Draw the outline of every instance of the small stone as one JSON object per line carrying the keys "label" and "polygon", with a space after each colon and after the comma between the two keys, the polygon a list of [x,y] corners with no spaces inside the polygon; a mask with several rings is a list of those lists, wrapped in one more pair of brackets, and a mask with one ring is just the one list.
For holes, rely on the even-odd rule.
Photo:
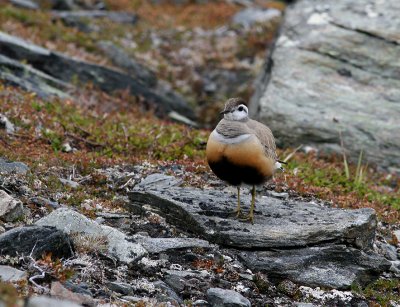
{"label": "small stone", "polygon": [[202,307],[210,306],[210,305],[207,301],[203,300],[195,300],[197,301],[193,302],[193,306],[197,306]]}
{"label": "small stone", "polygon": [[107,285],[108,288],[112,291],[125,295],[132,295],[134,291],[134,288],[130,285],[126,283],[120,282],[109,282]]}
{"label": "small stone", "polygon": [[400,274],[400,261],[396,260],[398,261],[391,261],[391,266],[389,270],[392,272],[397,273],[395,274]]}
{"label": "small stone", "polygon": [[53,297],[70,301],[83,305],[89,306],[93,306],[95,305],[94,301],[92,297],[84,294],[76,293],[73,292],[64,287],[61,283],[57,281],[58,282],[52,282],[51,284],[51,288],[50,293]]}
{"label": "small stone", "polygon": [[122,299],[126,300],[133,303],[137,303],[143,300],[142,299],[142,298],[134,296],[123,296]]}
{"label": "small stone", "polygon": [[210,304],[215,307],[224,307],[222,306],[231,307],[250,307],[251,305],[250,301],[246,298],[240,294],[232,290],[228,290],[219,288],[211,288],[207,290],[207,298]]}
{"label": "small stone", "polygon": [[250,281],[253,281],[254,277],[255,276],[251,274],[239,273],[239,276],[244,279],[246,279]]}
{"label": "small stone", "polygon": [[0,280],[4,282],[17,282],[28,279],[27,278],[27,273],[23,271],[19,270],[9,266],[4,265],[0,265]]}
{"label": "small stone", "polygon": [[8,134],[13,133],[15,132],[15,128],[14,126],[9,120],[6,116],[0,113],[0,128],[5,129]]}
{"label": "small stone", "polygon": [[282,14],[279,10],[275,9],[269,9],[267,10],[255,8],[246,8],[233,16],[233,23],[248,28],[257,23],[265,23],[280,18]]}
{"label": "small stone", "polygon": [[7,161],[4,159],[0,157],[0,173],[8,173],[6,174],[13,173],[25,175],[29,170],[29,167],[25,164],[21,162],[13,162]]}
{"label": "small stone", "polygon": [[171,299],[180,305],[184,304],[183,303],[182,299],[178,296],[176,292],[169,287],[168,286],[167,284],[160,280],[158,281],[156,281],[152,284],[156,287],[155,288],[161,289],[166,295],[169,299]]}
{"label": "small stone", "polygon": [[58,202],[54,201],[52,201],[48,199],[41,197],[33,197],[29,200],[33,203],[39,206],[48,206],[53,208],[56,209],[60,207],[60,205]]}
{"label": "small stone", "polygon": [[71,180],[60,178],[59,177],[60,182],[64,185],[68,186],[74,189],[78,188],[80,185],[79,183]]}
{"label": "small stone", "polygon": [[394,237],[395,236],[397,240],[398,243],[399,241],[398,245],[400,245],[400,230],[395,230],[393,233]]}
{"label": "small stone", "polygon": [[32,297],[30,298],[25,306],[28,307],[55,307],[53,306],[62,307],[81,307],[81,305],[74,302],[52,298],[47,296],[35,296],[37,297]]}
{"label": "small stone", "polygon": [[11,222],[19,220],[23,218],[24,216],[24,209],[21,201],[18,200],[9,195],[4,191],[0,189],[0,219],[6,222]]}
{"label": "small stone", "polygon": [[63,285],[68,289],[75,293],[83,294],[85,295],[92,296],[92,294],[90,290],[89,291],[88,286],[87,284],[83,282],[78,284],[75,284],[70,281],[66,281]]}
{"label": "small stone", "polygon": [[379,249],[379,253],[383,255],[386,259],[393,261],[397,260],[397,249],[393,246],[389,244],[381,242],[377,242],[376,244]]}
{"label": "small stone", "polygon": [[267,194],[268,195],[275,198],[283,199],[287,199],[289,198],[289,194],[285,192],[280,193],[278,192],[272,191],[268,191]]}
{"label": "small stone", "polygon": [[197,272],[188,271],[168,270],[165,275],[164,282],[167,284],[178,293],[179,293],[184,290],[186,284],[186,280],[189,278],[193,278],[200,277],[202,276]]}
{"label": "small stone", "polygon": [[61,150],[64,152],[68,153],[73,151],[73,149],[69,143],[63,143],[61,147]]}

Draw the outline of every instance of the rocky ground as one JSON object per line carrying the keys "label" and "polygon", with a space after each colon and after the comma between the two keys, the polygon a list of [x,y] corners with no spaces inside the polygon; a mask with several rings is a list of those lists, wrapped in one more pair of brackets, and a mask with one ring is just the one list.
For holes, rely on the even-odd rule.
{"label": "rocky ground", "polygon": [[[231,213],[236,204],[235,188],[228,187],[211,173],[204,160],[205,145],[209,132],[206,128],[218,120],[217,113],[226,97],[241,95],[248,100],[253,92],[252,84],[269,52],[286,4],[272,1],[45,1],[12,0],[0,6],[0,175],[0,306],[344,306],[397,306],[400,302],[400,273],[399,176],[374,165],[348,163],[346,155],[326,156],[314,145],[279,150],[279,156],[288,162],[286,171],[258,189],[255,225],[235,219]],[[242,191],[243,208],[248,209],[249,194],[245,186]]]}

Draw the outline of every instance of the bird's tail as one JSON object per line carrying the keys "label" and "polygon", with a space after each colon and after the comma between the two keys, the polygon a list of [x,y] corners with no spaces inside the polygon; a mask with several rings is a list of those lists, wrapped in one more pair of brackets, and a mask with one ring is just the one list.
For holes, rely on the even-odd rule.
{"label": "bird's tail", "polygon": [[288,163],[278,160],[275,162],[275,170],[279,169],[280,170],[283,172],[284,172],[284,168],[283,168],[282,164],[286,164]]}

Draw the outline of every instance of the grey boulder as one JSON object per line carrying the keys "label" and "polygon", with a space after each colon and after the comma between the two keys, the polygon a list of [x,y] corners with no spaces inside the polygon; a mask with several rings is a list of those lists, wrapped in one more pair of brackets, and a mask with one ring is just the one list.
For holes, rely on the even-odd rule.
{"label": "grey boulder", "polygon": [[207,290],[207,298],[210,304],[214,307],[250,307],[251,305],[250,301],[239,293],[232,290],[228,290],[219,288],[211,288]]}
{"label": "grey boulder", "polygon": [[252,270],[266,272],[269,279],[281,280],[286,278],[303,285],[314,287],[323,287],[339,289],[349,289],[353,285],[360,285],[364,286],[373,280],[379,277],[381,273],[390,269],[391,264],[383,257],[370,251],[363,251],[342,245],[335,246],[309,247],[299,249],[247,252],[242,252],[240,256],[243,262]]}
{"label": "grey boulder", "polygon": [[53,227],[31,226],[24,227],[18,227],[8,231],[0,235],[0,254],[14,256],[24,254],[25,256],[30,255],[34,258],[40,257],[45,253],[52,253],[53,256],[59,258],[67,258],[72,256],[73,252],[72,243],[67,235]]}
{"label": "grey boulder", "polygon": [[52,226],[70,235],[77,234],[81,234],[94,239],[103,240],[106,245],[108,255],[115,258],[121,262],[130,263],[144,256],[148,252],[139,244],[130,242],[125,234],[114,228],[105,225],[101,225],[94,221],[77,212],[67,208],[61,208],[54,211],[45,217],[36,222],[36,225],[45,226]]}
{"label": "grey boulder", "polygon": [[0,281],[7,282],[17,282],[28,279],[27,278],[27,273],[23,271],[19,270],[9,266],[4,265],[0,265]]}
{"label": "grey boulder", "polygon": [[362,150],[367,160],[382,167],[399,171],[400,157],[400,138],[397,121],[400,116],[400,68],[398,60],[400,56],[400,22],[396,15],[400,8],[400,2],[396,0],[381,1],[377,0],[369,1],[367,6],[363,0],[327,0],[322,5],[320,0],[301,0],[288,7],[282,32],[272,56],[267,62],[265,69],[259,78],[256,92],[251,101],[251,113],[271,128],[280,146],[296,146],[300,144],[310,145],[326,152],[342,153],[341,138],[345,149],[353,160],[357,160]]}

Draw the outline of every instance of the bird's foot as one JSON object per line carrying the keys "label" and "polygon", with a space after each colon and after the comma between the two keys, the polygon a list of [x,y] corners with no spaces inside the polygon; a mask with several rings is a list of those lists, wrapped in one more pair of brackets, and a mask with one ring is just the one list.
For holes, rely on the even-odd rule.
{"label": "bird's foot", "polygon": [[231,215],[238,219],[243,218],[244,214],[242,210],[241,209],[237,209],[233,211],[229,214]]}
{"label": "bird's foot", "polygon": [[241,217],[240,220],[240,221],[245,222],[251,222],[249,223],[254,224],[254,216],[253,214],[249,214],[249,215]]}
{"label": "bird's foot", "polygon": [[243,213],[241,209],[236,209],[238,210],[234,210],[235,215],[236,213],[236,218],[240,218],[241,217]]}

